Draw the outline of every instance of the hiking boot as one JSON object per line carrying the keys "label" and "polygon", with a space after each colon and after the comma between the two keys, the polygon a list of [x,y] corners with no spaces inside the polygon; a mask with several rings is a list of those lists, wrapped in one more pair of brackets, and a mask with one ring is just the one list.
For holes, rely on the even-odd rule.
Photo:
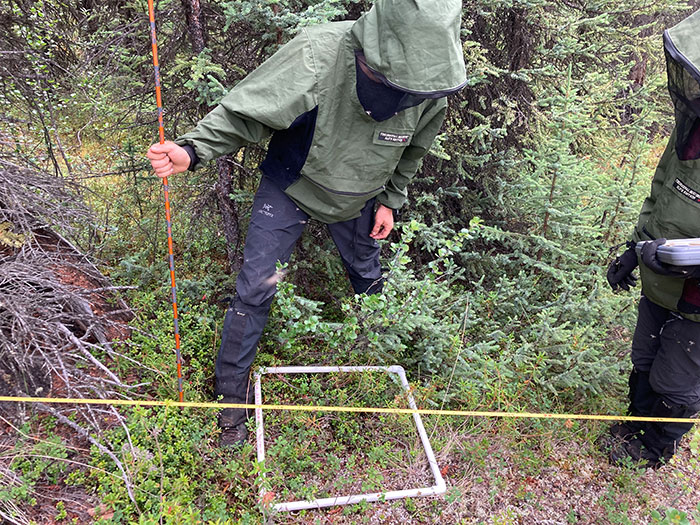
{"label": "hiking boot", "polygon": [[609,455],[613,449],[619,447],[635,438],[638,431],[627,423],[623,422],[618,422],[609,427],[608,431],[600,435],[596,440],[597,448],[606,455]]}
{"label": "hiking boot", "polygon": [[667,463],[673,455],[665,449],[660,456],[654,453],[647,448],[639,438],[635,437],[629,441],[621,442],[616,446],[611,447],[609,451],[609,458],[611,463],[622,466],[631,464],[643,468],[651,468],[655,469],[660,467]]}
{"label": "hiking boot", "polygon": [[237,425],[229,427],[222,427],[219,439],[219,446],[223,448],[230,448],[237,449],[243,447],[247,441],[249,434],[245,421]]}
{"label": "hiking boot", "polygon": [[248,413],[246,409],[225,408],[219,411],[218,418],[218,425],[221,431],[218,444],[222,447],[240,448],[246,443],[249,433],[247,426],[248,419]]}
{"label": "hiking boot", "polygon": [[609,434],[618,440],[624,442],[628,442],[635,438],[640,431],[638,425],[634,425],[634,422],[619,422],[612,425],[609,429]]}

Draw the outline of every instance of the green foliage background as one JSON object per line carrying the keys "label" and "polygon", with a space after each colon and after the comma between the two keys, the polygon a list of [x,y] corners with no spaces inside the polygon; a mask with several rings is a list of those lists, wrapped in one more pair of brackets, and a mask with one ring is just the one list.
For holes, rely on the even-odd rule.
{"label": "green foliage background", "polygon": [[[256,364],[402,364],[423,394],[423,405],[473,409],[584,412],[623,410],[629,334],[634,322],[636,295],[612,295],[603,276],[617,245],[628,239],[672,123],[671,103],[666,92],[661,32],[697,6],[673,0],[466,0],[462,31],[470,86],[450,100],[447,122],[410,190],[410,201],[383,252],[389,280],[382,296],[353,297],[330,240],[321,225],[311,223],[287,269]],[[0,82],[2,152],[55,176],[83,182],[83,197],[96,213],[96,223],[76,240],[120,283],[139,287],[127,298],[138,313],[138,330],[123,350],[145,366],[117,363],[122,376],[137,375],[144,396],[166,398],[175,396],[161,190],[144,157],[148,144],[156,140],[152,74],[145,2],[116,0],[74,2],[11,0],[0,5],[2,59]],[[201,3],[206,48],[194,52],[182,1],[163,0],[156,2],[167,137],[183,133],[240,80],[305,25],[356,17],[371,4],[361,0],[211,0]],[[211,413],[190,417],[135,409],[109,439],[131,438],[134,480],[144,488],[136,504],[129,501],[108,460],[93,450],[93,462],[106,473],[73,480],[93,487],[121,518],[145,523],[159,514],[175,524],[177,515],[214,522],[257,520],[252,485],[233,495],[204,490],[208,482],[237,473],[250,477],[250,464],[197,454],[213,440]],[[214,192],[217,166],[171,179],[187,393],[189,400],[211,399],[213,367],[225,304],[232,294],[235,274],[231,273]],[[251,145],[235,157],[232,199],[239,207],[242,233],[258,177],[255,171],[265,145]],[[14,465],[30,484],[40,479],[35,468],[25,462]],[[138,462],[159,456],[158,472]],[[167,442],[175,449],[155,450],[155,444]],[[156,486],[166,470],[168,486]],[[54,478],[62,473],[50,469],[42,475]],[[31,495],[12,495],[31,504]]]}

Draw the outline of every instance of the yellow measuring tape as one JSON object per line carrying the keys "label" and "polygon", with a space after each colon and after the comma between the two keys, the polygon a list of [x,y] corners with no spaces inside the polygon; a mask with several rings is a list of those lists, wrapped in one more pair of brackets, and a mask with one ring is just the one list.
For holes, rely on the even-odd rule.
{"label": "yellow measuring tape", "polygon": [[163,401],[91,399],[22,397],[14,397],[0,396],[0,402],[62,404],[161,407],[204,408],[238,408],[287,411],[367,413],[436,415],[470,417],[579,420],[628,421],[639,421],[672,423],[696,423],[695,419],[687,418],[646,417],[621,415],[569,414],[521,412],[481,411],[426,409],[337,406],[256,404],[205,402],[187,402]]}

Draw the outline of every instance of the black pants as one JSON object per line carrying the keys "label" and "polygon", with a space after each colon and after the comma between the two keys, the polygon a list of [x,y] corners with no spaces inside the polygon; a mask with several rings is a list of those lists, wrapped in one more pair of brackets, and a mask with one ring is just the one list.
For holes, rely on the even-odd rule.
{"label": "black pants", "polygon": [[[630,377],[630,415],[686,418],[694,416],[700,409],[700,323],[689,320],[654,303],[642,296],[639,306],[639,313],[632,346],[632,358],[634,369]],[[678,423],[632,422],[628,426],[635,430],[648,450],[659,458],[670,458],[681,437],[693,427],[689,424]]]}
{"label": "black pants", "polygon": [[670,405],[695,405],[700,403],[700,323],[689,320],[654,303],[642,296],[639,306],[638,318],[632,345],[632,361],[635,369],[640,372],[648,372],[650,384],[655,392]]}
{"label": "black pants", "polygon": [[[253,203],[251,220],[244,250],[244,262],[236,283],[236,295],[226,314],[222,334],[222,340],[216,363],[216,394],[226,402],[245,402],[250,398],[249,372],[256,353],[257,344],[266,324],[271,303],[276,292],[276,285],[280,277],[276,271],[277,262],[287,262],[309,219],[308,215],[303,211],[270,179],[263,177]],[[381,290],[382,280],[379,258],[380,247],[376,241],[369,236],[374,223],[374,198],[364,206],[360,218],[328,225],[329,232],[335,243],[356,293],[376,293]],[[223,426],[232,426],[246,420],[245,411],[227,410],[221,420]]]}

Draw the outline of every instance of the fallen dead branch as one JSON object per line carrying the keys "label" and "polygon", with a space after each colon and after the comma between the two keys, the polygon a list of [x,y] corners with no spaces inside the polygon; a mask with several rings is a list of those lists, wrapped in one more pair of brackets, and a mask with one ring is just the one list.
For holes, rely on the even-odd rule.
{"label": "fallen dead branch", "polygon": [[[90,212],[82,202],[79,187],[61,178],[43,174],[0,157],[0,395],[29,397],[44,396],[79,398],[129,398],[134,389],[115,372],[115,360],[123,358],[112,342],[128,338],[130,331],[128,323],[134,315],[118,293],[127,287],[115,286],[78,247],[80,234],[90,228]],[[24,421],[29,413],[51,415],[77,438],[85,440],[111,459],[118,468],[130,498],[134,501],[134,488],[127,470],[105,436],[105,429],[121,424],[125,429],[124,418],[114,409],[95,409],[91,407],[52,407],[42,404],[2,403],[0,409],[8,421]],[[0,519],[23,524],[21,508],[0,507]],[[3,484],[13,483],[17,476],[6,462],[0,473]]]}

